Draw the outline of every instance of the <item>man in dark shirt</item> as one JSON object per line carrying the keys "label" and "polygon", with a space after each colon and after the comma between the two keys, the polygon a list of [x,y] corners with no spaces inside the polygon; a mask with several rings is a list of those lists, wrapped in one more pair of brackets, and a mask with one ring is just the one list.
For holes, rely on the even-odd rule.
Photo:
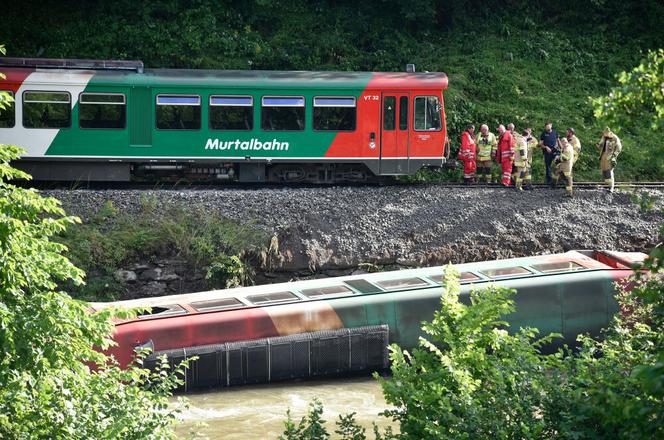
{"label": "man in dark shirt", "polygon": [[544,132],[540,135],[540,145],[543,151],[546,169],[546,183],[551,185],[553,180],[552,178],[551,165],[554,159],[559,153],[557,139],[558,141],[558,133],[552,129],[552,123],[547,121]]}

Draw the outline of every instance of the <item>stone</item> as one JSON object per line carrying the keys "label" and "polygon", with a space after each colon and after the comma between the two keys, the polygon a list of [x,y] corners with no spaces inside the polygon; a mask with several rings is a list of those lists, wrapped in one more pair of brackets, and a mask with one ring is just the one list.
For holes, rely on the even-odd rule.
{"label": "stone", "polygon": [[117,270],[113,275],[114,279],[117,281],[121,283],[135,283],[137,280],[137,276],[135,272],[130,270]]}
{"label": "stone", "polygon": [[151,266],[146,264],[137,264],[132,266],[131,265],[131,270],[134,271],[141,271],[146,270],[151,268]]}
{"label": "stone", "polygon": [[145,286],[145,293],[149,296],[159,296],[164,294],[168,286],[164,283],[156,281],[149,281]]}
{"label": "stone", "polygon": [[152,281],[159,280],[161,277],[162,273],[162,269],[158,268],[152,268],[150,269],[144,270],[140,275],[140,279],[146,281]]}
{"label": "stone", "polygon": [[166,274],[161,276],[158,280],[158,281],[169,282],[179,280],[182,278],[179,275],[172,273],[169,274]]}

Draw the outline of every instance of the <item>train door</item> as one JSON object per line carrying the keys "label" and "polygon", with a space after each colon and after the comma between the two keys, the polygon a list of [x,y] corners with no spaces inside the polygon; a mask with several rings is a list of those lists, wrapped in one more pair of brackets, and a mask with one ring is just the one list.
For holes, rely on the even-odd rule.
{"label": "train door", "polygon": [[380,175],[400,174],[404,174],[408,172],[409,145],[409,123],[408,119],[409,111],[409,94],[402,92],[383,92],[381,103],[381,119]]}

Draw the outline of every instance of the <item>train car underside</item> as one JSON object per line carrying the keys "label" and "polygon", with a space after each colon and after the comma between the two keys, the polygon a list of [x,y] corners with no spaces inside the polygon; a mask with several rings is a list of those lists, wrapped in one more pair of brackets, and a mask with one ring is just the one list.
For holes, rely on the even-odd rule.
{"label": "train car underside", "polygon": [[438,168],[441,164],[421,163],[411,160],[381,160],[340,163],[306,163],[262,161],[231,162],[209,161],[179,161],[175,160],[163,161],[151,159],[143,161],[126,162],[122,161],[77,161],[63,160],[53,161],[24,159],[16,162],[14,165],[32,176],[34,181],[69,182],[203,182],[280,183],[306,183],[323,184],[375,182],[398,173],[388,173],[389,168],[411,170],[413,172],[397,174],[412,174],[424,166]]}

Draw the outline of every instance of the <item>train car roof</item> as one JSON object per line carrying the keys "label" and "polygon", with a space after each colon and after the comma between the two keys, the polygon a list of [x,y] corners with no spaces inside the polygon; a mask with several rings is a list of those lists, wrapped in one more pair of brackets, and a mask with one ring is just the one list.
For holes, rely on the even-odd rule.
{"label": "train car roof", "polygon": [[82,85],[87,82],[82,80],[93,75],[93,84],[100,86],[137,86],[202,87],[286,89],[349,89],[362,90],[366,89],[423,90],[441,90],[447,88],[448,80],[446,73],[414,72],[353,72],[331,71],[275,71],[253,70],[210,70],[178,69],[145,69],[142,73],[124,70],[108,70],[12,67],[0,67],[7,76],[6,81],[11,82],[13,76],[27,76],[26,83],[30,83],[29,73],[39,72],[39,84],[57,84],[64,80],[69,84],[77,83],[76,78],[80,75]]}
{"label": "train car roof", "polygon": [[[394,290],[388,286],[401,283],[404,290],[421,287],[435,287],[444,273],[445,267],[439,266],[361,275],[338,277],[219,290],[122,301],[107,303],[91,303],[92,308],[98,310],[110,306],[117,306],[125,308],[154,307],[178,304],[183,305],[215,299],[233,298],[246,300],[251,295],[302,292],[307,289],[317,289],[342,286],[354,289],[359,293],[386,293]],[[641,261],[647,256],[641,253],[570,251],[565,253],[460,264],[454,267],[461,273],[461,282],[495,282],[509,279],[592,270],[612,270],[618,268],[628,268],[627,264]],[[624,265],[612,266],[610,260],[624,261]],[[408,283],[419,282],[425,283],[408,287]],[[367,287],[375,290],[362,292]],[[242,308],[248,305],[238,303]],[[296,301],[302,298],[293,296]]]}

